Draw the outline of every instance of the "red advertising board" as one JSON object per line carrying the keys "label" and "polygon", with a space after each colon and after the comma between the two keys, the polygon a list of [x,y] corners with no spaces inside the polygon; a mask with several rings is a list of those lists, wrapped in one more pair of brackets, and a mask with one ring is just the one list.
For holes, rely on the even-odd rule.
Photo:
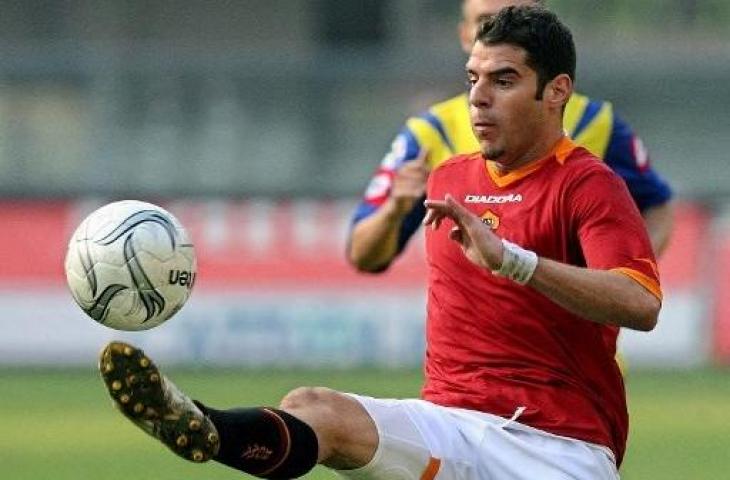
{"label": "red advertising board", "polygon": [[[350,202],[275,202],[251,200],[247,201],[170,202],[162,204],[181,220],[192,236],[198,258],[197,288],[234,289],[244,287],[281,287],[321,288],[326,287],[371,288],[417,287],[425,283],[425,267],[420,237],[397,262],[398,267],[379,277],[359,274],[345,261],[345,242]],[[4,227],[0,239],[0,285],[27,286],[49,286],[63,283],[63,261],[67,243],[74,229],[87,213],[101,204],[97,202],[0,201],[0,223]]]}
{"label": "red advertising board", "polygon": [[[337,318],[348,316],[355,324],[362,313],[373,310],[368,303],[372,297],[389,300],[393,316],[402,317],[406,311],[421,319],[426,275],[422,236],[418,234],[391,270],[382,276],[356,273],[345,259],[345,240],[354,203],[350,201],[277,201],[251,199],[239,201],[225,200],[160,202],[163,206],[175,214],[191,233],[198,257],[197,300],[211,309],[223,304],[238,315],[246,308],[264,308],[263,313],[251,313],[252,318],[280,308],[275,300],[281,295],[295,295],[306,307],[280,313],[288,319],[296,317],[295,327],[301,327],[302,312],[307,309],[318,312],[311,320],[321,315],[320,302],[342,301]],[[660,343],[686,335],[687,341],[673,348],[679,358],[701,351],[707,335],[711,334],[716,361],[730,364],[730,304],[725,293],[730,283],[730,235],[710,233],[710,226],[719,223],[698,205],[685,203],[677,206],[676,227],[670,247],[659,262],[665,296],[665,320],[651,337]],[[60,201],[0,200],[0,293],[5,294],[8,316],[24,312],[29,307],[12,304],[15,297],[32,298],[37,305],[46,300],[55,306],[65,287],[63,264],[67,241],[84,216],[104,202],[98,200]],[[667,351],[667,344],[654,348],[659,353]],[[636,348],[646,354],[649,350],[638,343]],[[418,305],[398,303],[407,298]],[[192,315],[200,311],[192,308],[186,311]],[[420,323],[414,321],[415,329],[421,329]],[[704,308],[710,300],[714,308]]]}

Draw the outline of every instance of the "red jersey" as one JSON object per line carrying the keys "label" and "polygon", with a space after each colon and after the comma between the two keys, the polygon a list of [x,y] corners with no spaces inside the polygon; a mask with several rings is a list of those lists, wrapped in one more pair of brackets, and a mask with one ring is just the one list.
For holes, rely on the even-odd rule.
{"label": "red jersey", "polygon": [[[623,381],[615,359],[618,328],[595,323],[572,314],[537,291],[496,276],[468,261],[458,244],[447,237],[453,222],[447,219],[439,230],[427,229],[426,242],[429,271],[425,399],[438,404],[471,409],[509,417],[521,406],[527,407],[518,421],[544,431],[607,446],[614,452],[619,465],[623,457],[628,429],[628,418]],[[428,199],[442,199],[448,192],[492,227],[497,235],[545,257],[574,266],[621,271],[661,298],[654,257],[644,223],[622,180],[593,155],[564,137],[548,157],[501,176],[491,162],[486,162],[479,153],[454,157],[432,172],[428,187]]]}

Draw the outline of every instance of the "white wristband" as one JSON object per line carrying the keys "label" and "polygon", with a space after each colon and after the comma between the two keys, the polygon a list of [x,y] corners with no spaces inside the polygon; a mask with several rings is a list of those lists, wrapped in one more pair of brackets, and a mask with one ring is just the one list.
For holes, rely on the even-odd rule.
{"label": "white wristband", "polygon": [[519,246],[502,238],[503,247],[504,247],[502,264],[500,270],[493,270],[492,273],[496,275],[508,278],[521,285],[528,283],[538,265],[538,257],[536,253],[532,251],[524,249]]}

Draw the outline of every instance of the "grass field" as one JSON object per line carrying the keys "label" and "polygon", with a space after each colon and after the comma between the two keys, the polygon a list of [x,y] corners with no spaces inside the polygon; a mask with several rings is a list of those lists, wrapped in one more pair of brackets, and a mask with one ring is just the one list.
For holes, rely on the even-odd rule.
{"label": "grass field", "polygon": [[[113,410],[96,372],[92,370],[36,370],[0,370],[0,478],[16,480],[70,480],[89,479],[124,480],[241,479],[243,475],[216,464],[196,465],[179,460]],[[629,449],[621,477],[629,480],[646,479],[718,480],[730,478],[730,371],[703,370],[671,373],[631,372],[628,385],[632,425]],[[413,371],[236,371],[230,370],[200,371],[178,370],[167,373],[185,390],[215,406],[227,406],[275,403],[288,389],[305,384],[315,384],[384,397],[405,397],[417,394],[421,373]],[[316,469],[307,479],[330,479],[338,477],[323,469]]]}

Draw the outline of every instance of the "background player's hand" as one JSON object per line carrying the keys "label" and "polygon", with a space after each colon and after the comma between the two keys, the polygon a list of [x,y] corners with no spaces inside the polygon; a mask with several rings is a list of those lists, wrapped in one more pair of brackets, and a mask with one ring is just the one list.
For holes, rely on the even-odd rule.
{"label": "background player's hand", "polygon": [[396,171],[390,193],[390,198],[394,205],[396,211],[401,215],[405,215],[412,210],[416,202],[420,200],[424,195],[426,191],[427,182],[430,171],[427,161],[428,154],[426,151],[422,151],[417,158],[406,162],[401,168]]}
{"label": "background player's hand", "polygon": [[503,256],[503,246],[499,237],[493,233],[490,227],[483,223],[482,219],[471,212],[454,199],[451,195],[447,194],[444,200],[426,200],[424,204],[428,208],[423,224],[438,229],[445,218],[453,219],[455,226],[449,231],[449,237],[460,244],[464,253],[469,260],[479,266],[492,270],[497,270],[501,267]]}

